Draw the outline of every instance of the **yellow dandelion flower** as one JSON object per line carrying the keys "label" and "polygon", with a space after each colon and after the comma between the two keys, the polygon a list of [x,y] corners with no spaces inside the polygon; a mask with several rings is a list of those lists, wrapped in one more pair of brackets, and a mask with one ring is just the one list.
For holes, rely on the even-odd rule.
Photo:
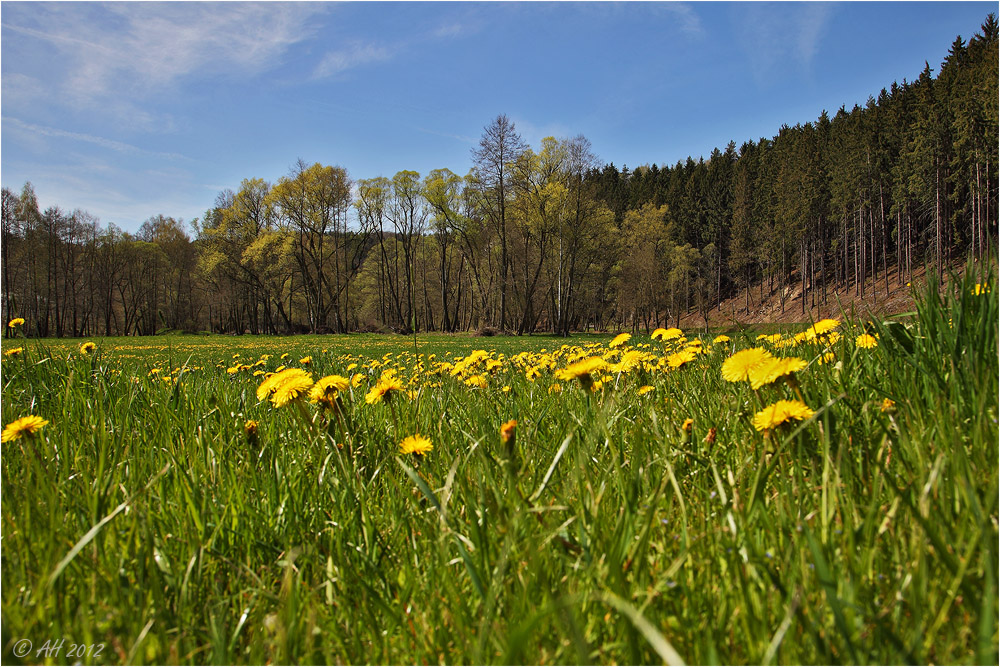
{"label": "yellow dandelion flower", "polygon": [[729,382],[736,382],[747,380],[750,372],[753,367],[766,361],[774,357],[768,351],[762,348],[750,348],[737,352],[725,360],[722,366],[721,372],[724,379]]}
{"label": "yellow dandelion flower", "polygon": [[358,367],[358,363],[352,363],[347,366],[346,371],[349,372],[353,370]]}
{"label": "yellow dandelion flower", "polygon": [[482,375],[475,375],[465,380],[465,384],[472,387],[485,388],[487,387],[487,382],[486,378]]}
{"label": "yellow dandelion flower", "polygon": [[771,344],[775,344],[782,340],[782,333],[776,333],[770,335],[762,334],[757,336],[756,340],[763,340]]}
{"label": "yellow dandelion flower", "polygon": [[667,329],[663,328],[656,328],[651,335],[651,339],[656,340],[662,340],[664,335],[667,333]]}
{"label": "yellow dandelion flower", "polygon": [[551,385],[548,389],[548,393],[550,394],[557,393],[561,393],[562,389],[561,385],[560,385],[556,383]]}
{"label": "yellow dandelion flower", "polygon": [[622,355],[618,364],[614,365],[613,372],[629,372],[639,365],[646,355],[638,350],[629,350]]}
{"label": "yellow dandelion flower", "polygon": [[810,418],[815,412],[799,400],[780,400],[765,408],[756,414],[753,419],[753,424],[756,430],[763,431],[772,429],[789,420],[801,420]]}
{"label": "yellow dandelion flower", "polygon": [[753,389],[758,389],[762,386],[769,384],[788,374],[800,371],[807,366],[807,362],[797,357],[790,357],[786,358],[771,358],[753,366],[748,371],[748,378]]}
{"label": "yellow dandelion flower", "polygon": [[730,342],[731,338],[726,335],[719,335],[714,338],[713,341],[714,344],[720,344]]}
{"label": "yellow dandelion flower", "polygon": [[312,358],[311,356],[307,356],[300,359],[299,362],[304,365],[308,365],[312,363]]}
{"label": "yellow dandelion flower", "polygon": [[866,333],[859,335],[856,339],[856,346],[861,348],[870,349],[874,348],[878,346],[878,342],[876,337]]}
{"label": "yellow dandelion flower", "polygon": [[274,406],[280,408],[302,397],[309,391],[313,384],[312,378],[310,374],[305,373],[301,375],[290,376],[277,387],[273,392],[271,396],[271,401]]}
{"label": "yellow dandelion flower", "polygon": [[679,368],[685,364],[695,359],[698,353],[693,349],[688,348],[672,354],[667,357],[667,365],[671,368]]}
{"label": "yellow dandelion flower", "polygon": [[15,357],[23,353],[23,347],[15,347],[17,348],[12,348],[3,353],[7,357]]}
{"label": "yellow dandelion flower", "polygon": [[259,424],[256,420],[246,420],[243,428],[244,432],[248,437],[252,438],[256,437],[258,432]]}
{"label": "yellow dandelion flower", "polygon": [[556,372],[556,378],[562,380],[567,381],[580,378],[585,375],[590,375],[607,367],[607,362],[603,359],[599,357],[589,357],[572,364],[566,368]]}
{"label": "yellow dandelion flower", "polygon": [[82,344],[79,349],[80,354],[84,355],[88,355],[96,349],[96,344],[89,341]]}
{"label": "yellow dandelion flower", "polygon": [[885,397],[880,407],[880,411],[884,413],[889,412],[895,412],[895,403],[891,398]]}
{"label": "yellow dandelion flower", "polygon": [[367,394],[365,398],[366,403],[370,405],[384,401],[388,402],[391,398],[394,391],[403,391],[404,387],[402,383],[394,374],[388,372],[383,374],[372,389]]}
{"label": "yellow dandelion flower", "polygon": [[644,385],[638,389],[637,393],[640,397],[644,395],[655,390],[655,387],[650,385]]}
{"label": "yellow dandelion flower", "polygon": [[977,283],[973,289],[972,292],[973,295],[977,296],[988,293],[990,290],[990,286],[987,284],[983,284]]}
{"label": "yellow dandelion flower", "polygon": [[693,418],[688,418],[684,420],[681,426],[681,430],[685,432],[690,432],[693,426]]}
{"label": "yellow dandelion flower", "polygon": [[284,354],[280,355],[280,359],[283,360],[287,359],[290,356],[289,353],[282,353]]}
{"label": "yellow dandelion flower", "polygon": [[277,372],[266,377],[258,387],[256,394],[258,400],[262,400],[274,394],[280,386],[291,380],[297,380],[300,385],[302,380],[308,381],[311,387],[311,374],[301,369],[293,368]]}
{"label": "yellow dandelion flower", "polygon": [[352,376],[351,381],[351,386],[355,388],[359,387],[364,381],[366,377],[363,373],[357,373]]}
{"label": "yellow dandelion flower", "polygon": [[23,437],[32,437],[43,427],[50,422],[37,416],[29,415],[16,420],[5,427],[0,435],[0,441],[5,442],[13,441]]}
{"label": "yellow dandelion flower", "polygon": [[232,375],[236,374],[240,371],[240,367],[238,366],[233,366],[235,367],[231,367],[227,368],[226,372],[227,374]]}
{"label": "yellow dandelion flower", "polygon": [[11,320],[8,324],[8,328],[13,328],[19,326],[24,325],[25,321],[22,317],[18,317]]}
{"label": "yellow dandelion flower", "polygon": [[330,375],[322,378],[315,383],[310,390],[309,396],[312,403],[322,403],[327,405],[331,405],[339,392],[345,391],[349,388],[349,383],[348,379],[338,375]]}
{"label": "yellow dandelion flower", "polygon": [[621,333],[614,338],[609,344],[609,348],[615,348],[620,346],[626,343],[631,338],[631,334],[627,333]]}
{"label": "yellow dandelion flower", "polygon": [[404,439],[403,441],[399,443],[400,453],[405,454],[412,454],[421,456],[434,449],[431,440],[417,433]]}
{"label": "yellow dandelion flower", "polygon": [[504,393],[508,393],[511,391],[511,387],[510,385],[506,385],[502,388],[502,392]]}
{"label": "yellow dandelion flower", "polygon": [[258,370],[253,373],[253,377],[258,377],[262,375],[265,375],[265,371],[261,370]]}
{"label": "yellow dandelion flower", "polygon": [[833,352],[825,352],[818,362],[820,364],[826,364],[831,363],[835,360],[836,356]]}
{"label": "yellow dandelion flower", "polygon": [[840,326],[839,320],[827,318],[817,322],[804,332],[803,339],[811,341],[831,333],[835,329]]}
{"label": "yellow dandelion flower", "polygon": [[593,391],[594,380],[591,374],[603,370],[609,366],[606,361],[599,357],[590,357],[572,364],[566,368],[556,372],[556,378],[565,381],[578,380],[583,388],[588,391]]}

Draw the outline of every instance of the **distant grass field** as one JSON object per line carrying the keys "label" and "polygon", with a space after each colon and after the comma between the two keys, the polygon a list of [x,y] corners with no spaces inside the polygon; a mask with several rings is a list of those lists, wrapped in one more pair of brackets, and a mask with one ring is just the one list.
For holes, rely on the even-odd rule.
{"label": "distant grass field", "polygon": [[[368,335],[271,337],[174,336],[60,341],[3,340],[2,642],[4,663],[421,663],[879,663],[997,663],[998,307],[995,278],[968,273],[941,298],[933,285],[918,297],[916,313],[893,321],[815,323],[765,337],[658,330],[657,336],[490,337],[418,335],[415,354],[412,337]],[[66,657],[71,645],[86,647],[82,655]]]}

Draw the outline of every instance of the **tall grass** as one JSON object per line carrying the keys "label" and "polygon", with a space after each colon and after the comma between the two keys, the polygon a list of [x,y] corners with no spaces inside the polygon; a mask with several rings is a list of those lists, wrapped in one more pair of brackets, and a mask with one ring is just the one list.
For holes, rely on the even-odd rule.
{"label": "tall grass", "polygon": [[[750,421],[768,402],[797,395],[784,384],[752,388],[723,381],[719,367],[731,351],[760,344],[749,337],[731,342],[672,372],[623,374],[598,394],[588,395],[574,382],[550,393],[551,376],[530,382],[508,362],[484,390],[441,376],[411,399],[368,406],[359,386],[344,400],[344,427],[314,419],[311,407],[273,408],[255,398],[256,380],[223,371],[231,355],[221,346],[216,360],[171,357],[173,383],[148,373],[168,350],[135,355],[105,349],[90,357],[38,342],[3,362],[3,424],[31,412],[51,421],[38,437],[3,444],[3,659],[22,637],[39,646],[48,638],[107,645],[97,663],[969,663],[997,663],[998,306],[995,279],[970,273],[942,292],[933,284],[919,296],[916,312],[885,322],[855,323],[878,335],[878,348],[860,349],[846,330],[826,364],[821,345],[795,348],[811,365],[798,376],[799,392],[816,415],[763,437]],[[431,438],[435,449],[423,457],[402,457],[397,443],[416,431]],[[315,374],[346,373],[340,351],[312,350]],[[521,349],[521,339],[475,340],[511,357]],[[512,417],[518,422],[512,451],[501,442],[498,428]],[[247,418],[260,422],[256,438],[243,431]],[[976,281],[993,286],[988,294],[973,295]],[[275,355],[293,343],[276,340]]]}

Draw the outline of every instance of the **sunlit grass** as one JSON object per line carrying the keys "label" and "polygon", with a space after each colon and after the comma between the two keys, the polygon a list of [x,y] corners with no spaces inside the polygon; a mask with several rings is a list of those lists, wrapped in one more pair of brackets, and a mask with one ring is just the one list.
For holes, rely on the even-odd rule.
{"label": "sunlit grass", "polygon": [[[438,336],[387,336],[95,338],[96,349],[83,355],[80,341],[4,341],[3,349],[25,348],[3,360],[3,425],[33,414],[49,423],[3,444],[3,656],[11,661],[13,642],[58,637],[108,646],[98,663],[659,663],[995,663],[997,659],[997,297],[989,276],[955,283],[943,298],[928,288],[913,314],[883,322],[843,322],[832,335],[807,336],[804,326],[767,340],[750,335],[654,340],[640,333],[611,349],[612,336],[501,338]],[[262,380],[281,367],[303,369],[315,380],[336,373],[352,383],[327,404],[299,398],[280,408],[256,395]],[[724,380],[721,366],[734,352],[754,347],[806,364],[773,379]],[[755,416],[778,401],[799,401],[811,411],[777,424]],[[389,368],[401,386],[372,404],[364,399]],[[597,356],[602,360],[570,373],[560,371]],[[865,332],[878,342],[873,348],[857,345]]]}

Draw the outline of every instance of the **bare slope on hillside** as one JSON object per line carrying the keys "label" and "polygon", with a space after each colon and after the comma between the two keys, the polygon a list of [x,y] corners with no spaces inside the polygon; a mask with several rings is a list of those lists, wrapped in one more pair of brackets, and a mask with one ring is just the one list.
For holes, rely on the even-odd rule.
{"label": "bare slope on hillside", "polygon": [[[680,327],[686,329],[740,327],[749,325],[811,322],[828,317],[837,318],[849,317],[863,319],[897,314],[913,310],[913,292],[908,284],[906,271],[900,274],[894,267],[889,269],[888,284],[884,274],[865,283],[863,296],[855,284],[827,289],[825,299],[821,289],[806,295],[806,305],[803,309],[801,283],[795,280],[780,291],[776,287],[769,292],[767,283],[753,285],[748,299],[745,289],[709,311],[707,320],[698,312],[693,310],[680,319]],[[914,288],[920,288],[926,281],[925,266],[914,267],[912,284]],[[956,275],[961,275],[965,268],[964,263],[956,263],[950,269]]]}

